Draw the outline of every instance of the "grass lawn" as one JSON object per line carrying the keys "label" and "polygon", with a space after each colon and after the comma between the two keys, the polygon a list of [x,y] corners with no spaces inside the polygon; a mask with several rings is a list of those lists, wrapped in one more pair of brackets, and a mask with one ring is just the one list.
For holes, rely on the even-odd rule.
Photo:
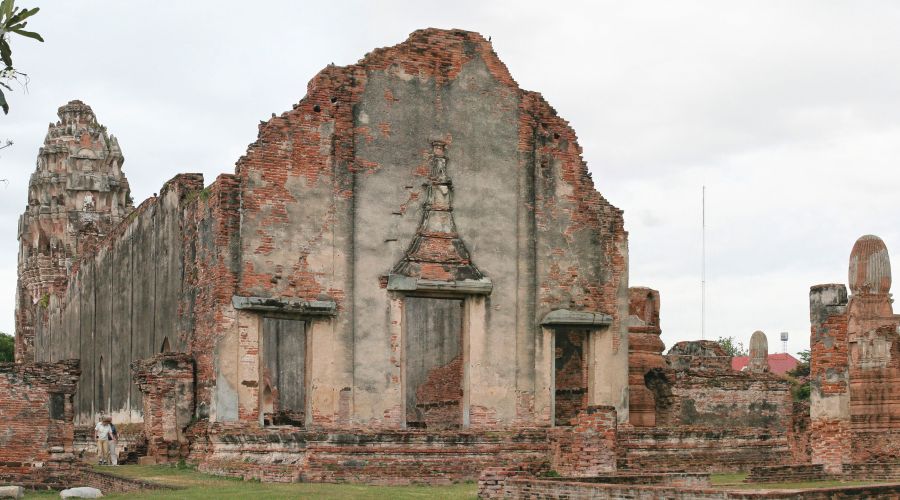
{"label": "grass lawn", "polygon": [[[118,499],[130,498],[153,499],[252,499],[256,500],[271,499],[320,498],[361,499],[476,499],[477,487],[474,483],[457,484],[448,486],[373,486],[349,484],[295,483],[289,484],[256,482],[204,474],[191,469],[168,466],[147,466],[130,465],[114,468],[101,467],[96,470],[182,488],[178,490],[159,490],[138,494],[133,493],[109,494],[103,498]],[[746,473],[711,474],[711,486],[722,489],[760,490],[820,488],[876,484],[871,481],[826,481],[783,483],[749,484],[741,482],[747,477]],[[25,498],[58,498],[58,492],[27,492]]]}
{"label": "grass lawn", "polygon": [[[183,469],[167,466],[147,466],[129,465],[112,468],[102,467],[97,470],[127,477],[185,488],[178,490],[157,490],[139,494],[132,493],[108,494],[104,498],[116,499],[123,498],[160,499],[252,499],[339,498],[356,499],[474,499],[477,495],[477,484],[469,483],[446,486],[375,486],[339,484],[299,483],[284,484],[278,483],[265,483],[208,475],[189,469]],[[58,492],[29,493],[24,498],[59,498]]]}
{"label": "grass lawn", "polygon": [[780,489],[801,489],[855,486],[878,484],[878,481],[839,481],[831,480],[796,482],[768,483],[743,483],[743,480],[747,477],[748,473],[718,473],[711,475],[710,479],[712,486],[724,489],[740,489],[757,490]]}

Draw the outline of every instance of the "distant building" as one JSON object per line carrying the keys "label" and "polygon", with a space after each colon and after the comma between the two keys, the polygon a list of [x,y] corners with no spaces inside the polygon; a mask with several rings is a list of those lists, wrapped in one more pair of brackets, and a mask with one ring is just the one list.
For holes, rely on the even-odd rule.
{"label": "distant building", "polygon": [[[786,353],[778,353],[776,354],[769,354],[767,358],[770,371],[772,373],[780,375],[792,370],[799,364],[799,361],[791,355]],[[731,365],[733,370],[742,371],[748,366],[749,360],[749,356],[737,356],[732,358]]]}

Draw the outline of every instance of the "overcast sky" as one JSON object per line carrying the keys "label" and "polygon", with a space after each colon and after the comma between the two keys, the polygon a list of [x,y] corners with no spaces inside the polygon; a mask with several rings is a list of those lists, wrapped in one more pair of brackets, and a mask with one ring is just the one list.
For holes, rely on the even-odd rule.
{"label": "overcast sky", "polygon": [[305,93],[306,83],[327,64],[350,65],[374,48],[401,43],[412,30],[427,27],[468,29],[492,37],[494,48],[523,89],[539,91],[575,128],[598,190],[624,213],[629,234],[631,286],[649,286],[661,290],[663,339],[668,347],[679,340],[700,338],[701,186],[707,185],[707,338],[732,335],[747,345],[754,329],[767,332],[771,352],[779,351],[778,332],[790,331],[789,352],[809,347],[808,289],[813,283],[846,282],[848,256],[856,237],[869,233],[881,235],[896,258],[900,244],[900,1],[780,1],[462,2],[227,2],[47,1],[17,0],[17,5],[43,7],[28,28],[43,34],[45,43],[13,38],[13,61],[31,78],[27,93],[19,89],[10,95],[11,114],[0,118],[0,136],[16,143],[0,153],[0,176],[10,182],[0,189],[0,320],[0,331],[12,332],[17,258],[16,223],[26,204],[26,185],[49,122],[56,121],[56,108],[72,99],[83,99],[119,140],[136,205],[178,172],[202,172],[210,183],[218,173],[232,172],[235,161],[256,138],[258,121],[290,109]]}

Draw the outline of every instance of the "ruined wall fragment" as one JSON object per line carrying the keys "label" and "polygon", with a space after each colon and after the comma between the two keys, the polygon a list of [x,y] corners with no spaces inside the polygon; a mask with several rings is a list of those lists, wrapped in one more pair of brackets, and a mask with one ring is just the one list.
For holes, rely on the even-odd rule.
{"label": "ruined wall fragment", "polygon": [[76,359],[52,363],[0,363],[0,420],[3,424],[3,429],[0,433],[0,482],[36,486],[57,484],[58,480],[51,475],[66,475],[72,467],[73,422],[74,412],[72,396],[75,392],[79,373],[79,364]]}
{"label": "ruined wall fragment", "polygon": [[[613,324],[593,336],[596,370],[590,401],[618,406],[620,418],[627,418],[625,311],[627,307],[626,240],[620,213],[594,191],[572,129],[536,94],[520,90],[484,38],[464,31],[421,30],[401,45],[374,51],[354,66],[326,68],[309,83],[307,96],[291,110],[260,126],[260,135],[236,169],[242,185],[241,267],[237,292],[239,296],[335,303],[336,313],[332,318],[308,318],[312,349],[326,349],[334,357],[327,367],[311,367],[310,418],[314,425],[333,425],[346,417],[341,410],[345,395],[352,403],[353,423],[391,427],[403,425],[403,378],[401,328],[394,332],[393,321],[403,322],[403,293],[384,289],[392,270],[403,256],[424,217],[434,140],[443,142],[452,180],[452,212],[458,236],[477,268],[492,281],[492,292],[465,309],[485,316],[485,325],[469,331],[469,425],[494,425],[501,422],[550,420],[549,387],[537,381],[546,359],[544,332],[534,320],[557,308],[609,313]],[[259,335],[250,322],[247,330],[247,353]],[[437,255],[451,255],[438,248],[421,248]],[[450,240],[431,238],[434,245]],[[237,383],[259,383],[247,378]]]}

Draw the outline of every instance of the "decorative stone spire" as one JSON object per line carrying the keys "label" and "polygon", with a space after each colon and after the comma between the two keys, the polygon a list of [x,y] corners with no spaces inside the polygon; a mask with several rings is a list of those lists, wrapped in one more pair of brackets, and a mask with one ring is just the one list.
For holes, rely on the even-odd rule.
{"label": "decorative stone spire", "polygon": [[856,241],[851,252],[849,267],[849,283],[853,295],[865,294],[888,294],[891,286],[891,272],[888,252],[885,243],[876,235],[864,235]]}
{"label": "decorative stone spire", "polygon": [[34,330],[37,308],[46,307],[50,294],[61,294],[65,289],[69,267],[80,252],[103,236],[132,210],[128,182],[121,170],[124,159],[117,140],[99,123],[90,107],[75,99],[58,109],[59,121],[50,124],[43,146],[39,150],[35,172],[31,175],[28,191],[28,204],[19,222],[19,243],[16,330],[17,334],[16,361],[31,361]]}
{"label": "decorative stone spire", "polygon": [[448,159],[446,155],[446,143],[435,140],[432,144],[432,167],[423,208],[423,217],[415,236],[404,256],[391,272],[389,289],[409,288],[398,286],[399,282],[410,282],[410,279],[444,282],[484,281],[485,277],[471,261],[469,253],[463,241],[459,236],[454,220],[452,203],[453,187],[448,170]]}
{"label": "decorative stone spire", "polygon": [[768,344],[766,335],[761,331],[755,331],[752,335],[750,341],[748,367],[748,371],[758,373],[769,372],[768,357]]}

